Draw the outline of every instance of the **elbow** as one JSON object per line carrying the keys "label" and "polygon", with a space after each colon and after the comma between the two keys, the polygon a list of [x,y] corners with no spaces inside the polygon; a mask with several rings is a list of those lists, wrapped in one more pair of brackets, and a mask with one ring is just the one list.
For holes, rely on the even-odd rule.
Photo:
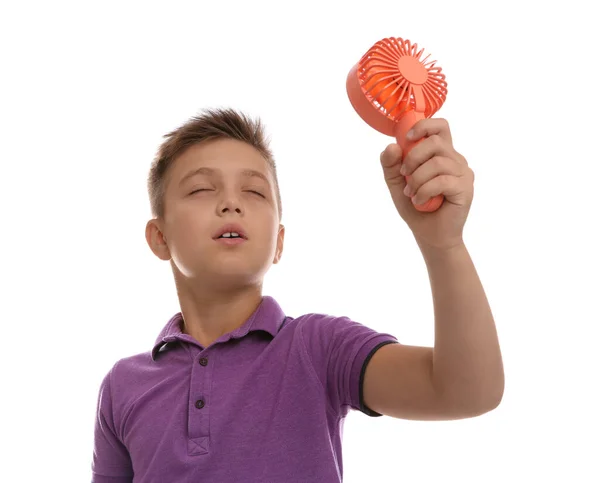
{"label": "elbow", "polygon": [[479,415],[485,414],[494,410],[499,406],[503,398],[503,390],[496,394],[489,396],[480,404],[479,409]]}
{"label": "elbow", "polygon": [[480,413],[483,414],[487,413],[497,408],[501,403],[504,395],[505,383],[504,370],[501,363],[493,372],[488,373],[487,377],[483,378],[477,391],[478,395],[476,399],[478,403]]}
{"label": "elbow", "polygon": [[479,397],[474,398],[476,414],[473,414],[476,416],[485,414],[494,410],[499,406],[502,401],[504,394],[504,377],[502,377],[493,383],[479,391]]}
{"label": "elbow", "polygon": [[491,406],[490,410],[496,409],[502,401],[504,394],[505,384],[504,380],[504,376],[502,376],[495,389],[492,393],[491,400]]}
{"label": "elbow", "polygon": [[502,402],[504,395],[505,381],[502,367],[499,371],[495,371],[494,375],[488,373],[487,377],[474,377],[470,379],[459,381],[455,379],[451,382],[445,381],[438,379],[434,384],[435,389],[441,406],[445,409],[452,418],[461,419],[471,418],[483,415],[496,409]]}
{"label": "elbow", "polygon": [[492,411],[498,407],[502,401],[504,393],[504,379],[495,384],[477,388],[465,389],[457,393],[456,392],[449,398],[446,394],[446,402],[445,406],[452,409],[454,416],[459,419],[464,419],[471,418],[483,415]]}
{"label": "elbow", "polygon": [[473,397],[463,403],[459,412],[458,410],[459,416],[457,417],[466,419],[481,416],[494,410],[500,405],[503,395],[503,391],[491,394],[489,393],[481,397]]}

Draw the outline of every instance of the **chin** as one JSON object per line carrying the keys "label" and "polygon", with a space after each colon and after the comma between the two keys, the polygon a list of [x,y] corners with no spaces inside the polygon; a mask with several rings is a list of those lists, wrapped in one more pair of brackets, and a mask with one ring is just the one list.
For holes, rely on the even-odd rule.
{"label": "chin", "polygon": [[258,266],[241,266],[240,261],[232,261],[232,263],[219,263],[217,267],[213,266],[209,271],[212,278],[219,278],[233,280],[243,283],[247,283],[251,284],[261,280],[268,270],[268,267]]}

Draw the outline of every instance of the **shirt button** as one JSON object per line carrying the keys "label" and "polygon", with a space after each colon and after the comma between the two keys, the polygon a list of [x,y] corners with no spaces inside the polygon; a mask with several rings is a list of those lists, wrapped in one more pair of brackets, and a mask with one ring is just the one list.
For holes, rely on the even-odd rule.
{"label": "shirt button", "polygon": [[195,402],[195,404],[196,408],[200,409],[204,407],[205,404],[203,400],[201,399],[200,399]]}
{"label": "shirt button", "polygon": [[206,366],[208,362],[207,358],[200,358],[199,361],[200,365],[205,366]]}

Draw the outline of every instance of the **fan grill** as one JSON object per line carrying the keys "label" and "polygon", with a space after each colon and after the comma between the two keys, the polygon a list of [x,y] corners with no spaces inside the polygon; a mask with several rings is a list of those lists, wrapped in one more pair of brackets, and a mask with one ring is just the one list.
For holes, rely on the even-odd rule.
{"label": "fan grill", "polygon": [[447,97],[447,83],[440,67],[435,66],[436,61],[428,61],[429,55],[422,59],[423,49],[418,51],[417,43],[413,44],[408,40],[391,37],[378,42],[359,60],[357,72],[358,79],[364,94],[374,107],[391,120],[396,121],[408,110],[423,112],[425,117],[432,117],[441,107]]}

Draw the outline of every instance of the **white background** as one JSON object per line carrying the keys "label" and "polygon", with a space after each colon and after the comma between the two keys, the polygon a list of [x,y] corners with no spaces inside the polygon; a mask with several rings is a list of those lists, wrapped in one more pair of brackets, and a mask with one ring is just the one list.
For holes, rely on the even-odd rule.
{"label": "white background", "polygon": [[383,37],[398,36],[416,42],[436,59],[446,75],[450,94],[437,116],[449,119],[457,150],[466,156],[476,175],[476,193],[465,236],[493,308],[501,340],[506,370],[506,394],[500,408],[480,418],[454,422],[409,422],[386,417],[374,419],[353,411],[346,422],[344,438],[344,483],[370,482],[599,481],[598,454],[599,365],[597,356],[599,267],[598,49],[600,40],[591,2],[413,2],[320,2],[25,2],[0,8],[1,301],[0,320],[2,327],[0,422],[2,482],[73,481],[90,481],[95,407],[100,380],[119,358],[150,350],[157,334],[178,308],[170,267],[153,256],[144,239],[144,226],[150,215],[145,177],[162,136],[205,107],[233,107],[262,118],[270,134],[279,170],[287,241],[282,262],[267,274],[264,293],[275,297],[290,316],[316,311],[348,316],[378,331],[395,334],[404,343],[430,345],[433,341],[432,308],[426,268],[407,228],[395,210],[381,174],[379,154],[391,140],[366,126],[351,108],[344,89],[347,72],[368,48]]}

